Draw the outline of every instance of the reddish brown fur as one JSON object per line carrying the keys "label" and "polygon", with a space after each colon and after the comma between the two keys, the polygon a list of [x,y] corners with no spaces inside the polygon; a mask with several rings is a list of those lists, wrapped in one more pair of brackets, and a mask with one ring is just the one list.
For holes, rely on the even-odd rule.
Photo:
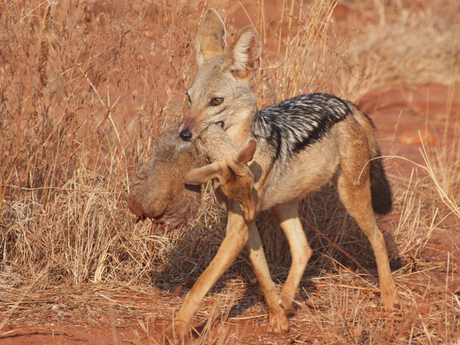
{"label": "reddish brown fur", "polygon": [[186,186],[182,181],[182,176],[192,167],[198,167],[206,162],[198,154],[195,146],[190,143],[183,142],[176,133],[180,124],[168,128],[160,135],[147,163],[139,170],[130,186],[130,194],[128,198],[128,208],[141,219],[154,218],[163,223],[173,227],[185,222],[193,215],[197,213],[201,198],[199,186]]}

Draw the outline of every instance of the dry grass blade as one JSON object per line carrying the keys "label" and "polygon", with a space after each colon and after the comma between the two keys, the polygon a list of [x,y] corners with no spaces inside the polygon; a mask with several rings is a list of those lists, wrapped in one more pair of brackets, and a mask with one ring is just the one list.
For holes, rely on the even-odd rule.
{"label": "dry grass blade", "polygon": [[[458,164],[456,163],[448,168],[449,174],[453,174],[445,178],[447,176],[442,176],[441,174],[436,174],[435,169],[430,159],[426,148],[421,139],[422,144],[421,153],[426,165],[426,170],[429,176],[433,181],[436,187],[436,189],[442,201],[449,209],[449,210],[459,218],[460,218],[460,207],[457,202],[457,201],[453,195],[449,196],[448,193],[453,191],[458,183],[458,176],[456,173],[458,169]],[[444,179],[447,189],[443,188],[441,184],[438,179],[439,175]],[[451,152],[458,152],[456,149],[456,144],[455,142]],[[451,183],[451,186],[447,185]]]}
{"label": "dry grass blade", "polygon": [[[24,335],[41,334],[61,335],[65,335],[69,337],[74,338],[74,334],[65,330],[61,329],[53,329],[46,327],[21,327],[23,328],[18,328],[14,330],[1,333],[0,338],[10,338]],[[82,339],[81,341],[87,341]]]}

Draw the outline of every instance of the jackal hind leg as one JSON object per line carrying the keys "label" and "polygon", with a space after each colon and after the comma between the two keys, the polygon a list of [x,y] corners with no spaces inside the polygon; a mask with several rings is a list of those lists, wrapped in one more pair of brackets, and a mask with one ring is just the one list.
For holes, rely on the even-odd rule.
{"label": "jackal hind leg", "polygon": [[383,235],[377,226],[372,207],[369,177],[368,173],[361,176],[359,185],[353,181],[358,179],[349,178],[349,176],[359,176],[354,174],[347,175],[347,170],[343,168],[337,180],[336,185],[341,199],[349,214],[354,218],[361,229],[367,236],[373,249],[378,269],[382,303],[386,310],[392,310],[399,305],[400,298],[397,292],[396,287],[391,272],[388,255]]}
{"label": "jackal hind leg", "polygon": [[312,254],[312,250],[308,243],[306,236],[299,218],[298,213],[299,201],[293,201],[286,204],[276,206],[273,210],[276,218],[287,238],[290,247],[292,262],[290,270],[286,281],[281,293],[281,298],[283,302],[283,306],[287,314],[294,313],[295,315],[296,310],[294,306],[294,298],[299,284],[309,260]]}
{"label": "jackal hind leg", "polygon": [[265,298],[269,311],[269,326],[268,330],[273,333],[286,333],[289,329],[289,324],[282,305],[282,301],[276,291],[275,285],[271,277],[258,230],[255,224],[253,222],[249,230],[248,240],[246,246],[257,279]]}

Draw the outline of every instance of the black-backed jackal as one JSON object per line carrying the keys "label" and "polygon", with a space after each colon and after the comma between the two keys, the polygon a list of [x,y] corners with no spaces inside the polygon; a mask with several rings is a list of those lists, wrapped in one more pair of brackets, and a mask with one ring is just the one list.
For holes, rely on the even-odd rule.
{"label": "black-backed jackal", "polygon": [[[221,198],[229,214],[226,236],[215,257],[187,295],[186,300],[168,331],[180,340],[188,333],[189,324],[203,297],[232,263],[242,248],[246,248],[269,309],[269,327],[272,332],[286,332],[289,327],[286,313],[295,310],[293,302],[296,291],[312,252],[298,216],[298,200],[318,190],[331,180],[336,186],[343,204],[370,240],[377,262],[382,302],[385,308],[391,309],[399,304],[399,298],[391,273],[384,238],[377,226],[373,212],[384,214],[389,212],[392,204],[390,187],[385,175],[372,121],[353,104],[328,94],[312,94],[299,96],[258,111],[255,95],[252,86],[253,74],[258,69],[261,50],[259,38],[252,26],[247,26],[225,53],[225,27],[217,12],[211,9],[207,11],[198,30],[196,40],[197,57],[199,67],[191,87],[187,92],[190,102],[190,112],[179,130],[182,140],[192,140],[211,123],[219,123],[237,146],[242,147],[254,138],[257,142],[257,150],[249,166],[254,177],[254,199],[257,205],[256,211],[272,209],[289,242],[292,258],[292,264],[285,284],[280,294],[276,292],[264,254],[258,231],[254,220],[246,221],[238,204],[229,199]],[[201,183],[208,172],[212,178],[212,171],[208,166],[190,171],[186,179],[187,183]]]}

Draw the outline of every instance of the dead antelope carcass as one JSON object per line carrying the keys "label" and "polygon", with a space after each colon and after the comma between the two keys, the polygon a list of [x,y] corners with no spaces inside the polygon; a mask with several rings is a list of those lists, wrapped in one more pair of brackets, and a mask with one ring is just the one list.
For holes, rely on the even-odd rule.
{"label": "dead antelope carcass", "polygon": [[[155,219],[161,223],[174,227],[186,222],[196,216],[201,200],[201,189],[199,185],[215,178],[214,187],[220,202],[225,206],[228,202],[228,198],[237,202],[240,207],[245,219],[252,220],[255,213],[255,203],[253,193],[253,177],[249,169],[245,164],[252,159],[256,146],[255,141],[251,141],[239,151],[219,125],[212,124],[192,142],[185,142],[179,138],[180,123],[165,129],[160,135],[147,162],[137,173],[130,187],[130,194],[128,200],[128,206],[131,211],[142,220],[146,218]],[[195,169],[187,175],[191,169],[199,167],[210,163],[206,171],[206,177],[200,175],[200,169]],[[193,182],[193,185],[185,183],[184,179]]]}

